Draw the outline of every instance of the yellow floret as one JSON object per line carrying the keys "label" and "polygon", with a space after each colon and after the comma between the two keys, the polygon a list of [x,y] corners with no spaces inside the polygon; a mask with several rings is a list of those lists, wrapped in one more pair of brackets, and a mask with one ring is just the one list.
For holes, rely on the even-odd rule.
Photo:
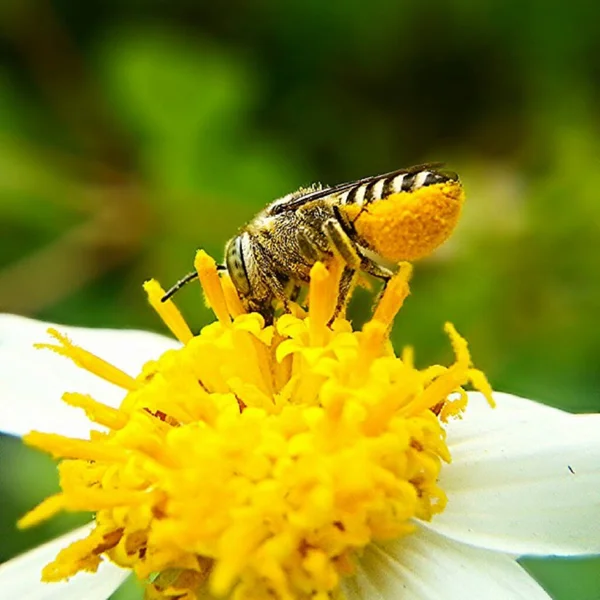
{"label": "yellow floret", "polygon": [[448,238],[456,226],[464,200],[464,190],[459,182],[452,181],[423,187],[411,192],[396,193],[383,200],[374,201],[365,208],[355,204],[345,205],[343,209],[353,223],[359,236],[367,244],[369,248],[390,261],[414,260],[428,255]]}
{"label": "yellow floret", "polygon": [[[395,357],[387,338],[392,320],[408,294],[409,264],[389,284],[371,321],[357,332],[343,318],[328,326],[333,313],[341,268],[313,267],[308,314],[282,316],[268,327],[259,314],[242,314],[226,282],[223,290],[214,263],[201,253],[196,263],[208,300],[219,313],[219,320],[147,365],[134,380],[52,331],[56,342],[50,347],[100,376],[123,386],[124,398],[120,408],[114,410],[87,396],[67,393],[65,402],[86,411],[89,418],[107,429],[80,440],[33,432],[25,441],[63,459],[59,467],[61,491],[25,516],[19,524],[27,528],[65,509],[95,511],[95,525],[90,535],[65,549],[43,570],[44,581],[58,581],[83,570],[94,571],[105,557],[134,572],[146,584],[148,599],[184,598],[190,600],[210,594],[244,600],[271,598],[278,600],[331,599],[339,590],[340,578],[351,574],[356,557],[367,544],[410,534],[414,517],[428,521],[445,508],[446,496],[436,483],[443,463],[450,460],[443,421],[462,412],[466,397],[461,385],[470,381],[490,394],[483,374],[472,367],[466,344],[451,326],[447,327],[456,356],[454,365],[417,370],[408,351],[405,360]],[[189,336],[175,305],[156,302],[160,290],[154,283],[147,286],[152,305],[184,340]],[[447,400],[456,391],[458,400]]]}

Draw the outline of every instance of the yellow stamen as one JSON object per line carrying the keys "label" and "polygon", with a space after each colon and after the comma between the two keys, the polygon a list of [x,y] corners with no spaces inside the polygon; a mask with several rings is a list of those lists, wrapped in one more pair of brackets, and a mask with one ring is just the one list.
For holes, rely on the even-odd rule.
{"label": "yellow stamen", "polygon": [[409,368],[414,368],[414,348],[411,346],[405,346],[402,350],[401,359],[404,364]]}
{"label": "yellow stamen", "polygon": [[199,250],[196,255],[195,262],[195,266],[208,304],[215,314],[222,325],[226,325],[230,324],[231,320],[225,296],[217,270],[215,261],[204,250]]}
{"label": "yellow stamen", "polygon": [[335,260],[330,263],[329,269],[322,263],[318,262],[311,268],[311,283],[309,291],[309,312],[310,334],[313,345],[319,346],[324,344],[328,329],[328,324],[332,317],[337,303],[337,293],[339,278],[341,274],[341,264],[339,260]]}
{"label": "yellow stamen", "polygon": [[173,334],[181,343],[186,344],[192,339],[193,335],[183,317],[171,299],[169,299],[163,302],[162,299],[165,295],[165,291],[156,280],[152,279],[144,283],[144,289],[147,294],[149,302],[165,324]]}
{"label": "yellow stamen", "polygon": [[60,493],[48,497],[32,510],[19,519],[16,526],[21,529],[26,529],[51,518],[60,512],[65,509],[65,498],[64,494]]}
{"label": "yellow stamen", "polygon": [[494,408],[496,405],[495,401],[493,397],[493,390],[487,378],[483,372],[477,369],[469,369],[469,378],[473,387],[481,392],[487,400],[490,407]]}
{"label": "yellow stamen", "polygon": [[[449,368],[440,372],[431,382],[420,395],[400,410],[402,415],[414,415],[420,412],[434,407],[442,399],[446,399],[451,393],[460,389],[461,384],[470,379],[470,371],[471,359],[465,339],[461,337],[451,323],[445,323],[445,330],[450,338],[456,358],[456,363]],[[429,372],[438,370],[430,367]],[[455,408],[460,408],[457,404]]]}
{"label": "yellow stamen", "polygon": [[79,490],[75,493],[71,493],[65,500],[65,509],[73,511],[81,511],[85,510],[100,511],[122,507],[126,507],[130,509],[133,507],[142,506],[156,502],[161,496],[151,491],[119,490],[101,490],[87,489],[85,490]]}
{"label": "yellow stamen", "polygon": [[226,302],[227,308],[232,317],[238,317],[246,312],[243,306],[236,289],[229,275],[227,274],[221,276],[221,283]]}
{"label": "yellow stamen", "polygon": [[33,431],[23,436],[23,441],[28,445],[36,447],[47,452],[56,458],[61,457],[82,459],[87,461],[92,460],[122,463],[127,461],[127,457],[121,446],[110,446],[106,443],[70,438],[56,434],[52,434]]}
{"label": "yellow stamen", "polygon": [[101,425],[115,429],[119,429],[125,426],[128,420],[128,416],[111,407],[96,401],[88,395],[77,393],[66,392],[62,397],[63,401],[71,406],[82,408],[90,420]]}
{"label": "yellow stamen", "polygon": [[[29,527],[63,510],[95,511],[95,527],[88,537],[63,550],[43,572],[44,581],[57,581],[83,570],[96,571],[102,555],[146,581],[147,596],[155,600],[190,599],[219,595],[240,599],[325,600],[338,596],[341,578],[351,574],[356,558],[368,544],[412,534],[414,519],[429,520],[444,509],[447,497],[437,484],[442,464],[450,460],[443,423],[464,411],[468,397],[462,386],[469,381],[488,396],[492,393],[484,374],[472,367],[467,344],[450,324],[446,326],[456,357],[455,364],[416,370],[409,349],[398,360],[387,337],[394,317],[408,294],[409,264],[391,280],[372,319],[358,332],[341,315],[330,325],[336,307],[342,265],[336,260],[328,269],[319,262],[312,268],[308,315],[301,310],[277,317],[268,327],[260,315],[245,313],[229,277],[219,278],[214,261],[200,251],[195,262],[207,299],[220,319],[177,348],[146,365],[117,410],[79,393],[64,394],[65,403],[84,409],[89,418],[109,429],[105,432],[91,431],[89,441],[33,432],[24,441],[64,459],[59,465],[61,493],[49,498],[21,519],[18,526]],[[167,323],[173,323],[171,308],[161,309]],[[96,358],[81,362],[98,370]]]}
{"label": "yellow stamen", "polygon": [[[450,338],[457,361],[463,368],[470,367],[472,363],[466,340],[460,336],[452,323],[445,323],[444,330]],[[468,368],[468,378],[476,389],[482,392],[491,408],[495,407],[495,402],[492,395],[493,391],[484,373],[478,369]]]}
{"label": "yellow stamen", "polygon": [[408,404],[400,410],[400,414],[404,416],[414,416],[425,410],[432,408],[443,399],[447,398],[452,392],[456,390],[465,379],[466,371],[456,366],[449,369],[432,382],[416,399]]}
{"label": "yellow stamen", "polygon": [[56,560],[45,567],[42,572],[42,582],[56,582],[70,577],[81,571],[96,572],[101,560],[100,556],[104,552],[111,549],[120,541],[122,534],[120,530],[104,531],[99,527],[90,533],[86,538],[77,541],[61,551]]}
{"label": "yellow stamen", "polygon": [[73,493],[60,493],[49,497],[32,510],[26,514],[17,522],[17,526],[21,529],[29,528],[51,518],[62,511],[95,511],[106,510],[125,506],[129,507],[147,505],[149,498],[153,495],[146,492],[117,490],[106,490],[80,489]]}
{"label": "yellow stamen", "polygon": [[471,365],[471,360],[466,340],[460,336],[452,323],[447,322],[444,326],[444,330],[449,337],[458,363],[465,369]]}
{"label": "yellow stamen", "polygon": [[35,348],[42,349],[48,349],[53,351],[72,360],[78,366],[98,376],[107,381],[127,390],[136,390],[139,386],[138,382],[133,378],[113,365],[107,362],[93,354],[73,344],[67,336],[60,333],[54,328],[49,328],[47,333],[58,341],[60,345],[45,343],[39,343],[34,345]]}
{"label": "yellow stamen", "polygon": [[355,374],[363,375],[365,370],[370,368],[373,360],[382,354],[383,345],[387,338],[386,333],[389,326],[378,320],[374,319],[366,323],[363,328],[362,336],[360,340],[360,351],[357,358],[357,362]]}

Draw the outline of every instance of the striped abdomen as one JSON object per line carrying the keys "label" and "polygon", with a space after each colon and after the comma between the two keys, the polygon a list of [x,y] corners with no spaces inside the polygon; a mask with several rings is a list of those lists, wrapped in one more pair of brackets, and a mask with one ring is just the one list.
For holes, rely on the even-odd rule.
{"label": "striped abdomen", "polygon": [[361,206],[375,201],[384,199],[395,193],[404,192],[411,192],[426,186],[452,181],[458,181],[458,177],[455,173],[438,171],[431,169],[412,172],[410,171],[389,176],[383,176],[355,186],[339,195],[339,202],[344,205],[354,204]]}

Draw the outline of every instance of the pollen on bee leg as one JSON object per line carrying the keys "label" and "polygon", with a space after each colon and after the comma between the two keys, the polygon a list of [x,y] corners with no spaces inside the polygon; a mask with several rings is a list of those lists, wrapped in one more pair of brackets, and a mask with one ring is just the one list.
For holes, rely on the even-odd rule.
{"label": "pollen on bee leg", "polygon": [[173,334],[181,343],[186,344],[194,337],[184,318],[171,299],[169,299],[163,302],[162,299],[165,295],[165,291],[156,280],[152,279],[145,282],[143,286],[147,294],[149,302],[154,309]]}
{"label": "pollen on bee leg", "polygon": [[372,320],[381,322],[390,327],[396,315],[402,306],[404,301],[410,292],[409,282],[412,272],[412,265],[407,262],[400,263],[400,271],[390,279],[375,310]]}
{"label": "pollen on bee leg", "polygon": [[36,349],[48,349],[62,356],[69,358],[78,366],[109,382],[127,390],[134,390],[139,388],[140,384],[132,377],[106,361],[88,351],[73,344],[70,339],[53,328],[50,328],[46,331],[60,344],[42,343],[33,344]]}
{"label": "pollen on bee leg", "polygon": [[216,263],[204,250],[199,250],[196,255],[194,265],[204,292],[207,303],[213,311],[222,325],[229,325],[231,321],[230,313],[227,303],[222,284],[217,270]]}

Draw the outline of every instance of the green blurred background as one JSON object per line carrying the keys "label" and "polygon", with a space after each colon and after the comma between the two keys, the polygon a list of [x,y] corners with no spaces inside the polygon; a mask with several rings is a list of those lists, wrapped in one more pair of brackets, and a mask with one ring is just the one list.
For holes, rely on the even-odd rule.
{"label": "green blurred background", "polygon": [[[443,161],[461,174],[469,197],[461,224],[450,242],[416,267],[411,298],[398,319],[393,335],[397,346],[414,343],[420,364],[450,360],[451,354],[441,326],[448,319],[469,339],[476,364],[487,372],[495,387],[577,412],[600,410],[600,327],[600,4],[589,2],[506,0],[502,2],[353,0],[338,4],[314,0],[209,2],[185,0],[3,0],[0,11],[0,310],[76,325],[162,329],[142,294],[141,282],[154,275],[167,287],[191,268],[195,249],[200,245],[219,258],[226,239],[267,202],[311,181],[336,183],[427,161]],[[23,448],[17,439],[0,439],[0,561],[82,521],[71,515],[25,533],[15,532],[15,519],[56,487],[53,461]],[[556,599],[599,600],[600,561],[525,560],[527,566]],[[211,319],[194,285],[180,293],[177,302],[196,329]],[[368,315],[372,294],[359,289],[350,312],[357,323]],[[132,584],[118,598],[139,598],[139,590]]]}

